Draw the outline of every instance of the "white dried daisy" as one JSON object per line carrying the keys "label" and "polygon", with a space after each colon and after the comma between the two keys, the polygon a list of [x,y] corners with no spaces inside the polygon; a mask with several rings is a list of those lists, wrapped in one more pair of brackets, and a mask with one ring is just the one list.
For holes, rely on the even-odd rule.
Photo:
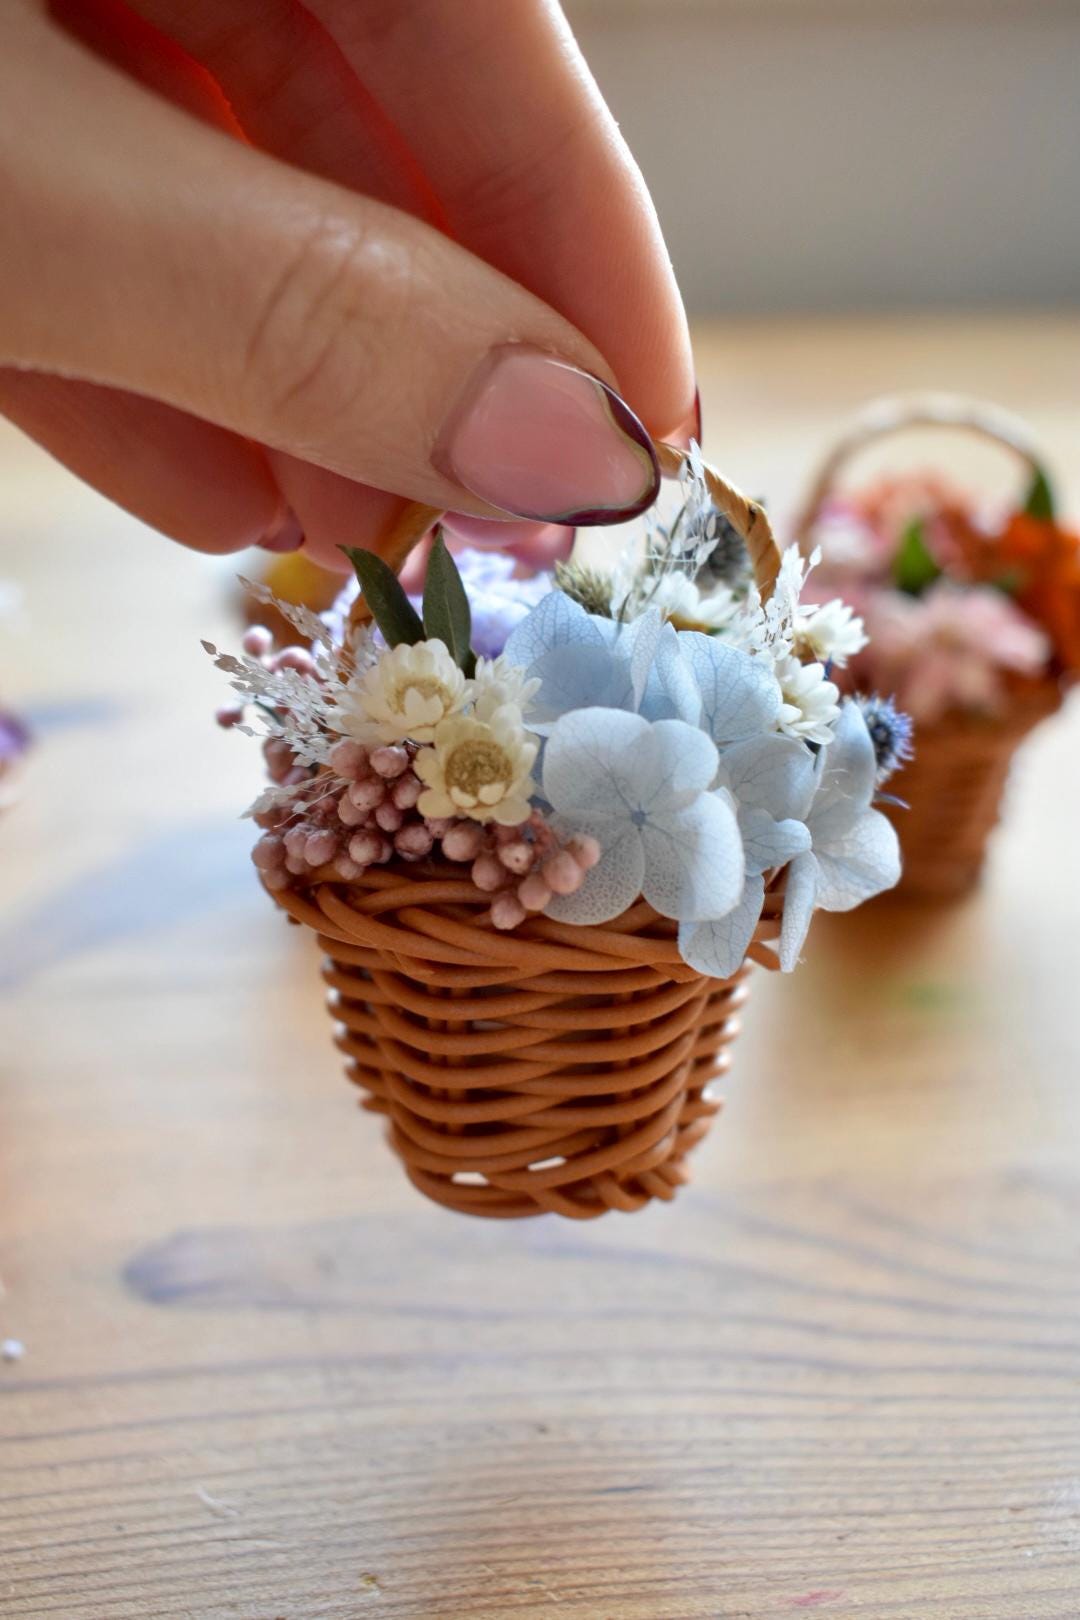
{"label": "white dried daisy", "polygon": [[740,603],[731,590],[723,585],[707,595],[703,594],[692,580],[684,573],[671,572],[657,581],[654,591],[646,583],[644,596],[649,607],[658,607],[665,618],[673,622],[677,629],[716,631],[726,628],[740,610]]}
{"label": "white dried daisy", "polygon": [[539,677],[528,677],[525,669],[513,663],[504,654],[492,659],[482,657],[478,658],[473,685],[473,714],[476,719],[487,722],[500,709],[508,706],[516,709],[522,718],[526,717],[533,697],[541,686]]}
{"label": "white dried daisy", "polygon": [[780,686],[783,700],[777,724],[780,732],[807,742],[826,744],[831,741],[839,714],[839,692],[837,686],[826,678],[826,672],[822,663],[803,664],[791,655],[777,659],[775,673]]}
{"label": "white dried daisy", "polygon": [[411,645],[401,644],[383,653],[375,663],[358,672],[337,694],[334,712],[334,730],[361,741],[395,743],[410,739],[417,742],[432,742],[437,726],[449,716],[459,713],[470,699],[473,689],[441,640],[427,640]]}
{"label": "white dried daisy", "polygon": [[850,606],[837,598],[825,603],[801,607],[794,624],[794,651],[801,656],[844,667],[850,659],[868,645],[863,620],[855,614]]}
{"label": "white dried daisy", "polygon": [[510,705],[495,711],[487,721],[456,715],[442,721],[435,730],[434,746],[419,750],[413,766],[425,787],[417,803],[421,816],[439,818],[464,815],[480,822],[493,821],[514,827],[530,817],[531,772],[538,748],[537,740],[524,730],[518,710]]}

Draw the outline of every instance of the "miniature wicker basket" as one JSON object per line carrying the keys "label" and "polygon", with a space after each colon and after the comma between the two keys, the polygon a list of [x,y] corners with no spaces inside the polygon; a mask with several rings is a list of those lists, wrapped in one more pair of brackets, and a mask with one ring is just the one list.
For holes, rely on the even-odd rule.
{"label": "miniature wicker basket", "polygon": [[[1044,680],[1016,682],[1002,711],[990,717],[955,713],[916,728],[915,756],[890,782],[889,791],[903,801],[906,808],[883,806],[898,831],[903,857],[902,877],[893,894],[931,898],[959,897],[977,885],[985,863],[988,841],[999,820],[1014,754],[1029,732],[1061,705],[1062,691],[1059,679],[1048,675]],[[881,400],[862,413],[824,461],[801,513],[797,531],[807,546],[811,543],[814,527],[848,463],[868,444],[913,428],[927,427],[958,430],[1003,448],[1033,476],[1041,471],[1038,455],[1024,426],[1008,414],[982,404],[945,394]]]}
{"label": "miniature wicker basket", "polygon": [[[295,921],[313,929],[327,958],[324,971],[348,1077],[362,1089],[364,1107],[388,1117],[390,1141],[415,1186],[434,1201],[466,1214],[508,1219],[550,1213],[586,1220],[613,1210],[636,1211],[654,1199],[670,1200],[688,1177],[685,1161],[722,1105],[707,1092],[708,1081],[726,1070],[747,992],[748,961],[728,980],[705,977],[681,961],[675,927],[641,899],[612,923],[571,927],[536,915],[510,933],[499,933],[488,920],[489,901],[450,862],[370,868],[352,883],[316,872],[305,887],[268,893]],[[712,498],[745,539],[762,595],[772,592],[780,552],[763,511],[706,469]],[[747,959],[774,968],[777,958],[766,946],[778,932],[782,873],[773,875]],[[386,548],[396,567],[439,513],[411,506]],[[685,461],[682,451],[659,445],[662,470],[673,476]]]}

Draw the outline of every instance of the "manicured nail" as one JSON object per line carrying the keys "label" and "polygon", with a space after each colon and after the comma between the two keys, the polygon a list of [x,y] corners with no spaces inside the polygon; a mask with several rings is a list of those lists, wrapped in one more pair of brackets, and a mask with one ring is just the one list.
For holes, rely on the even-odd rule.
{"label": "manicured nail", "polygon": [[670,442],[685,450],[689,448],[692,439],[700,446],[702,441],[702,426],[700,392],[696,387],[692,410],[678,430],[670,435]]}
{"label": "manicured nail", "polygon": [[659,469],[652,443],[642,424],[618,394],[590,374],[527,345],[508,345],[491,353],[470,381],[443,430],[433,460],[439,470],[491,505],[521,518],[563,524],[604,524],[624,521],[652,505],[659,487]]}
{"label": "manicured nail", "polygon": [[258,544],[261,548],[274,553],[287,553],[299,549],[304,539],[304,533],[296,515],[287,507],[280,521]]}

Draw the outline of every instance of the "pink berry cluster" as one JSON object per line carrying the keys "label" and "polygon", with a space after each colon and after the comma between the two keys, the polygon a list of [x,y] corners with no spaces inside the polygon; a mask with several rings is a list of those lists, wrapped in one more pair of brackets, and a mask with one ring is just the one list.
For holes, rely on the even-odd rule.
{"label": "pink berry cluster", "polygon": [[534,809],[528,821],[515,828],[469,820],[455,821],[441,837],[442,852],[449,861],[470,863],[470,874],[475,888],[492,896],[490,916],[495,928],[513,930],[531,913],[542,912],[554,895],[569,895],[579,890],[587,872],[599,861],[601,850],[596,840],[588,836],[573,836],[561,845],[542,812]]}
{"label": "pink berry cluster", "polygon": [[[416,807],[424,787],[412,767],[418,748],[410,743],[369,747],[347,737],[336,741],[328,757],[329,772],[317,773],[298,765],[286,741],[275,736],[264,743],[264,757],[271,782],[301,789],[292,803],[255,816],[263,831],[251,854],[267,888],[281,890],[313,874],[350,882],[369,867],[397,859],[411,864],[440,852],[448,861],[467,866],[475,889],[491,898],[490,919],[497,929],[512,930],[530,914],[542,911],[554,895],[574,894],[600,857],[600,846],[591,836],[573,836],[561,844],[541,811],[534,809],[526,822],[512,828],[468,819],[424,818]],[[304,649],[292,647],[275,654],[269,632],[257,626],[244,635],[243,650],[273,670],[290,668],[315,677],[316,664]],[[217,712],[218,723],[229,728],[242,720],[244,707],[231,705]]]}

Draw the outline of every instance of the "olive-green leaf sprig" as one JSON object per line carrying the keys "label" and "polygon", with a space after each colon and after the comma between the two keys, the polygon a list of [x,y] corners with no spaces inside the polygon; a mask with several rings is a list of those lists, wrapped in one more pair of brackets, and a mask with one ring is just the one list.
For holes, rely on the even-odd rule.
{"label": "olive-green leaf sprig", "polygon": [[471,677],[475,670],[476,660],[471,648],[471,614],[466,592],[454,560],[445,542],[441,528],[437,528],[428,561],[423,600],[423,629],[429,638],[441,640],[466,676]]}
{"label": "olive-green leaf sprig", "polygon": [[372,552],[358,548],[341,547],[353,566],[363,594],[375,622],[389,646],[394,647],[401,643],[412,645],[425,639],[425,627],[393,570],[384,560]]}

